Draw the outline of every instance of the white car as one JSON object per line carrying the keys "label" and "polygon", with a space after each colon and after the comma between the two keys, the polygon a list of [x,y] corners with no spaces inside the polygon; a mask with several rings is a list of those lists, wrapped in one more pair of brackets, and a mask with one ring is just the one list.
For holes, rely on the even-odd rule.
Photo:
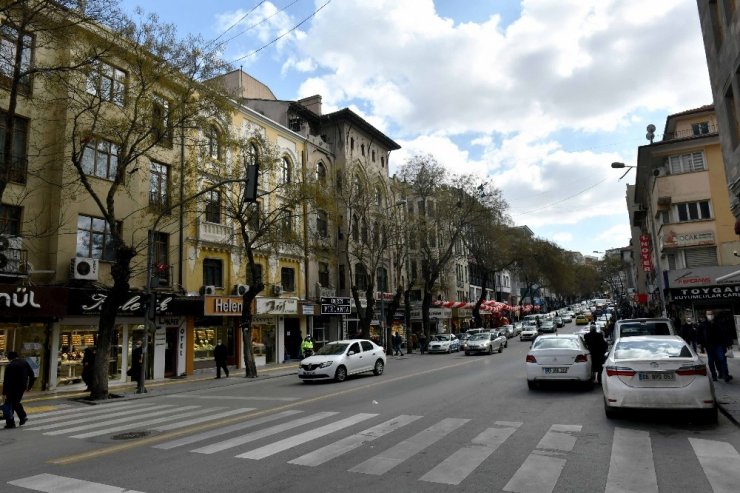
{"label": "white car", "polygon": [[298,372],[299,379],[305,382],[320,380],[333,379],[339,382],[344,381],[350,375],[371,371],[376,375],[382,375],[386,361],[386,355],[384,349],[373,342],[365,339],[351,339],[327,343],[311,356],[301,360]]}
{"label": "white car", "polygon": [[705,362],[678,336],[667,336],[645,336],[623,337],[617,340],[609,353],[602,372],[602,384],[606,417],[612,418],[622,409],[682,409],[696,410],[708,421],[717,422],[717,410],[713,384],[710,379]]}
{"label": "white car", "polygon": [[526,371],[528,387],[533,390],[538,384],[547,381],[572,381],[584,384],[584,386],[590,389],[593,381],[592,366],[592,358],[581,337],[575,334],[554,335],[544,334],[536,338],[526,357]]}
{"label": "white car", "polygon": [[456,335],[452,334],[438,334],[432,337],[431,342],[428,343],[427,350],[428,353],[435,353],[439,352],[444,353],[449,353],[460,350],[460,342]]}
{"label": "white car", "polygon": [[528,340],[532,340],[536,338],[538,334],[537,326],[533,324],[534,325],[528,325],[523,325],[519,336],[521,341]]}

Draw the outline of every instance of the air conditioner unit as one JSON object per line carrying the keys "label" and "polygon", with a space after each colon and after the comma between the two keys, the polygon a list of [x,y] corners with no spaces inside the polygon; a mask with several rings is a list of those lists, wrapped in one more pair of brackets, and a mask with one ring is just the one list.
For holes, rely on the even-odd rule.
{"label": "air conditioner unit", "polygon": [[204,285],[206,286],[202,286],[200,291],[202,295],[215,295],[216,293],[216,286],[212,285]]}
{"label": "air conditioner unit", "polygon": [[665,168],[661,167],[660,167],[653,169],[653,171],[652,172],[654,177],[664,176],[666,173]]}
{"label": "air conditioner unit", "polygon": [[22,268],[20,251],[22,248],[22,238],[18,237],[6,236],[0,235],[0,273],[18,274],[23,270]]}
{"label": "air conditioner unit", "polygon": [[245,295],[249,290],[249,285],[243,284],[236,284],[238,285],[234,285],[232,292],[233,294],[241,296]]}
{"label": "air conditioner unit", "polygon": [[282,286],[278,285],[273,285],[272,288],[272,294],[276,296],[281,294],[282,290]]}
{"label": "air conditioner unit", "polygon": [[98,280],[99,274],[99,260],[90,258],[75,257],[71,259],[70,272],[70,278],[80,280]]}

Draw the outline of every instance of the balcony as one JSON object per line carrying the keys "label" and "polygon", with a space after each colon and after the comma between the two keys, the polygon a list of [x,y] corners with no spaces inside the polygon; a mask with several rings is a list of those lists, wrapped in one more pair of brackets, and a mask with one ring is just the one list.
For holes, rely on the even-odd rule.
{"label": "balcony", "polygon": [[201,241],[231,245],[233,244],[233,240],[234,232],[232,227],[228,225],[206,222],[201,222],[199,225],[198,236]]}
{"label": "balcony", "polygon": [[699,129],[696,131],[693,129],[687,129],[673,132],[665,133],[663,136],[663,141],[671,140],[682,139],[693,137],[699,138],[711,135],[718,135],[718,128],[715,124],[711,124]]}

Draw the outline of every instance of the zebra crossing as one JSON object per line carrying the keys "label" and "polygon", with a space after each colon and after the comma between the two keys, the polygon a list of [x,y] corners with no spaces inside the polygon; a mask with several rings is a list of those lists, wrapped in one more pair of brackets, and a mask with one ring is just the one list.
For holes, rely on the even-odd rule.
{"label": "zebra crossing", "polygon": [[[333,411],[313,412],[291,409],[246,419],[255,408],[231,408],[130,401],[89,408],[64,409],[33,414],[27,425],[21,428],[24,432],[81,439],[97,437],[132,429],[165,432],[228,417],[234,418],[244,414],[245,420],[220,426],[214,424],[210,430],[162,441],[149,447],[162,451],[179,450],[195,454],[229,456],[235,460],[261,461],[282,453],[286,463],[298,467],[319,467],[341,457],[345,462],[353,451],[376,449],[374,442],[386,437],[374,455],[357,461],[346,469],[348,473],[378,476],[388,474],[402,464],[409,464],[428,449],[461,430],[471,430],[472,439],[446,451],[433,468],[420,472],[417,481],[456,486],[461,484],[478,469],[500,448],[519,444],[521,431],[527,429],[527,423],[514,421],[495,421],[482,424],[470,419],[450,417],[435,420],[419,415],[384,416],[379,413],[345,414]],[[503,487],[503,491],[519,493],[552,493],[583,432],[583,426],[575,424],[552,424]],[[629,491],[658,492],[658,485],[650,432],[618,426],[614,428],[605,493]],[[686,450],[692,452],[714,492],[735,492],[740,481],[740,453],[727,441],[686,437]],[[293,449],[318,440],[323,443],[306,453],[305,449],[286,457]],[[399,436],[397,443],[389,443],[388,438]],[[307,429],[297,434],[290,432]]]}

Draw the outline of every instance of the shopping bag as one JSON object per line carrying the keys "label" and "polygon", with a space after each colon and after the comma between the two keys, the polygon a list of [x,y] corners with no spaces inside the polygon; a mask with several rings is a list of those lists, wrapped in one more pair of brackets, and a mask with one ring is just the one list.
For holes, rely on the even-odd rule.
{"label": "shopping bag", "polygon": [[734,358],[734,352],[732,347],[729,347],[726,352],[726,358]]}

